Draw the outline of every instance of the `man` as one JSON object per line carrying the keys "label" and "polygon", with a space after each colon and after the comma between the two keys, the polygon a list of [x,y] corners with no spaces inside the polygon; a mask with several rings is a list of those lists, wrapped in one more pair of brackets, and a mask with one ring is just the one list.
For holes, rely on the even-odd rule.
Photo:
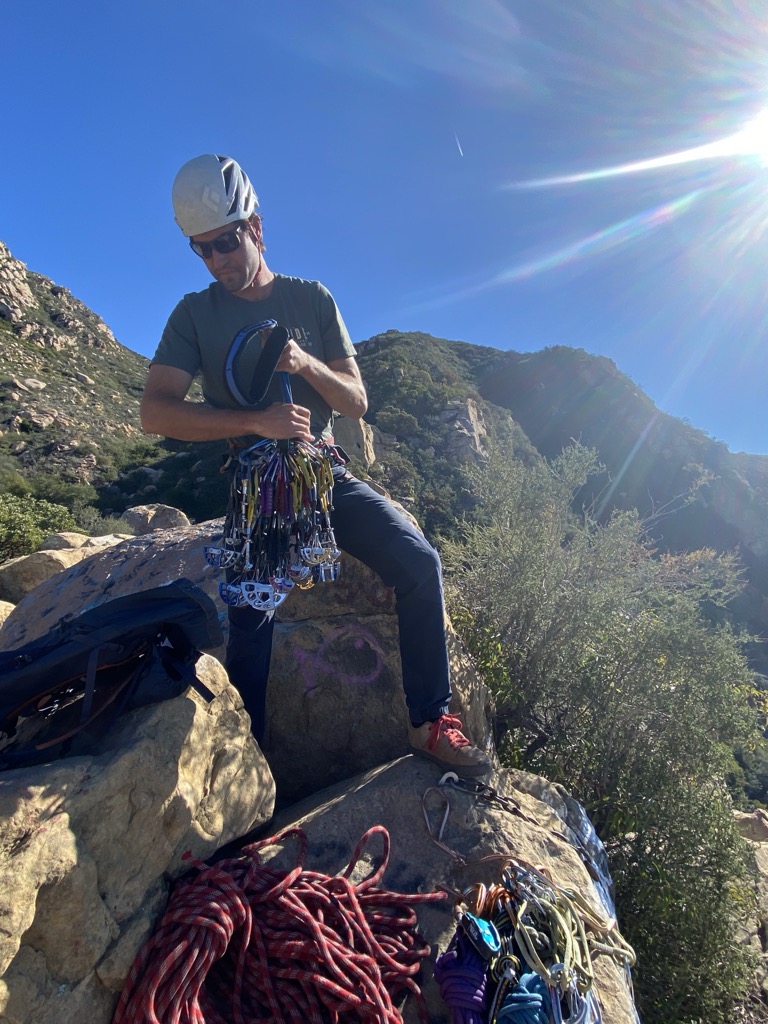
{"label": "man", "polygon": [[[206,153],[183,165],[172,187],[176,222],[215,280],[205,291],[185,295],[170,317],[148,374],[141,409],[143,431],[191,441],[262,437],[316,442],[330,439],[334,412],[359,419],[367,410],[367,398],[349,335],[332,296],[321,284],[276,274],[267,267],[257,197],[246,175],[233,159]],[[396,593],[404,690],[410,718],[408,737],[413,750],[438,762],[444,769],[471,776],[490,770],[490,759],[460,732],[461,721],[447,714],[451,694],[445,632],[441,567],[437,553],[392,505],[340,465],[334,468],[332,525],[338,546],[374,569]],[[271,318],[288,330],[289,339],[275,369],[291,374],[292,400],[286,403],[276,389],[256,409],[239,406],[226,386],[224,367],[231,341],[243,328]],[[257,740],[262,741],[275,612],[230,606],[227,668],[230,679],[241,693]],[[192,382],[199,372],[206,403],[195,403],[186,399]]]}

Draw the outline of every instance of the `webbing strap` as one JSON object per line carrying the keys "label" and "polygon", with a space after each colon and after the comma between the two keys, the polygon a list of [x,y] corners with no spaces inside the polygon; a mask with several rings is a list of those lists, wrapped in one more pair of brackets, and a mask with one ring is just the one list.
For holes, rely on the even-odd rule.
{"label": "webbing strap", "polygon": [[[233,340],[225,360],[224,372],[225,384],[230,394],[239,405],[246,407],[258,405],[265,397],[273,377],[279,359],[289,339],[288,331],[273,320],[265,320],[244,328],[238,332]],[[271,328],[270,334],[260,354],[254,369],[249,388],[245,391],[241,390],[235,378],[240,358],[250,342],[265,330]],[[291,402],[288,374],[281,374],[281,383],[284,401]]]}
{"label": "webbing strap", "polygon": [[80,718],[81,724],[85,724],[90,716],[92,707],[95,690],[96,677],[98,668],[99,656],[102,651],[109,648],[118,649],[115,644],[102,643],[92,649],[89,655],[87,664],[83,702]]}

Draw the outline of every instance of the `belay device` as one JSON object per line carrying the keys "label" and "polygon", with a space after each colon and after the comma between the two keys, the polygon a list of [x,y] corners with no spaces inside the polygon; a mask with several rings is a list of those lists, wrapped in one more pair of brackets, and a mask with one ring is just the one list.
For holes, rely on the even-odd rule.
{"label": "belay device", "polygon": [[[305,590],[318,582],[338,579],[341,553],[336,544],[330,520],[333,479],[330,446],[316,446],[302,440],[266,440],[239,451],[232,480],[221,546],[206,546],[204,555],[209,565],[227,569],[227,579],[219,584],[219,594],[226,604],[237,607],[248,605],[263,612],[277,608],[295,585]],[[225,383],[239,405],[253,407],[263,400],[288,337],[288,331],[270,319],[243,329],[235,336],[225,362]],[[249,342],[271,327],[271,331],[254,370],[250,389],[242,392],[236,380],[238,364]],[[284,402],[293,402],[289,373],[280,374]]]}

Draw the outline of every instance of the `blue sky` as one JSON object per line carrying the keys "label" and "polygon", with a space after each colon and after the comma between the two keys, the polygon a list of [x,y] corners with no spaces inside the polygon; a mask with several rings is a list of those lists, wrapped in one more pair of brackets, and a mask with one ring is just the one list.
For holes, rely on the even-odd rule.
{"label": "blue sky", "polygon": [[335,295],[355,342],[393,327],[523,352],[561,343],[608,356],[662,407],[739,450],[768,454],[765,390],[768,366],[765,270],[768,249],[768,17],[758,0],[326,0],[254,0],[64,4],[16,0],[3,10],[3,159],[0,165],[0,237],[19,260],[67,287],[102,316],[125,346],[151,356],[169,312],[183,293],[207,285],[207,274],[173,222],[169,189],[179,165],[201,152],[229,153],[242,163],[259,193],[271,269],[323,281]]}

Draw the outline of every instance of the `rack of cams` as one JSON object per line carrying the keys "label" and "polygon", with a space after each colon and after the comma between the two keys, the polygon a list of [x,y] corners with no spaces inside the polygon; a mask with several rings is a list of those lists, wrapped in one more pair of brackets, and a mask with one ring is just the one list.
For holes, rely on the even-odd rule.
{"label": "rack of cams", "polygon": [[227,569],[227,580],[219,584],[220,597],[229,606],[251,606],[263,612],[277,608],[293,588],[307,589],[316,583],[338,579],[341,553],[336,544],[330,520],[333,477],[330,458],[319,448],[304,441],[293,440],[287,444],[272,440],[264,440],[241,452],[232,480],[230,497],[221,546],[207,546],[204,551],[207,564]]}
{"label": "rack of cams", "polygon": [[[326,450],[301,440],[264,440],[241,451],[233,474],[221,546],[207,546],[204,551],[207,564],[226,569],[226,581],[219,584],[220,597],[228,606],[251,606],[263,612],[277,608],[295,586],[305,590],[318,582],[338,579],[341,553],[337,547],[330,521],[333,482],[332,461]],[[234,338],[225,360],[224,381],[234,401],[240,406],[255,407],[264,400],[282,352],[289,339],[288,331],[272,319],[243,328]],[[293,402],[289,373],[279,372],[283,401]],[[258,351],[249,386],[242,387],[243,366]]]}

